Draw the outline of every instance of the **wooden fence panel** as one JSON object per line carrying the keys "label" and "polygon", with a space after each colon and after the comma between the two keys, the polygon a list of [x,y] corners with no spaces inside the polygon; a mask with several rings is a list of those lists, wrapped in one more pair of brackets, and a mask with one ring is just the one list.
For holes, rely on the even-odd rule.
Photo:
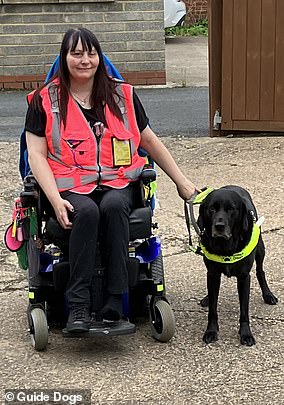
{"label": "wooden fence panel", "polygon": [[222,80],[220,84],[222,88],[221,112],[222,118],[221,130],[276,131],[284,131],[284,26],[283,22],[284,14],[284,0],[223,0],[222,43]]}
{"label": "wooden fence panel", "polygon": [[245,119],[250,120],[259,120],[260,116],[259,109],[261,94],[260,86],[261,64],[261,10],[261,0],[254,0],[253,2],[249,1],[247,11],[247,37],[246,82],[246,110]]}
{"label": "wooden fence panel", "polygon": [[263,0],[262,5],[262,18],[261,45],[262,43],[261,52],[261,57],[262,61],[261,68],[261,81],[260,85],[261,89],[260,91],[262,96],[260,100],[260,120],[274,120],[274,94],[275,72],[275,47],[270,45],[275,42],[276,14],[276,0]]}
{"label": "wooden fence panel", "polygon": [[[222,82],[221,80],[222,94],[221,98],[222,102],[222,106],[221,109],[223,117],[223,124],[225,127],[231,128],[232,124],[232,115],[231,111],[232,107],[231,99],[232,89],[232,80],[231,76],[232,68],[232,53],[228,51],[226,52],[222,52],[221,56],[223,61],[222,72]],[[233,39],[232,30],[231,28],[233,23],[233,8],[234,0],[228,0],[228,7],[223,9],[223,19],[229,23],[223,26],[222,39],[222,49],[232,50]]]}
{"label": "wooden fence panel", "polygon": [[276,15],[276,55],[275,78],[275,120],[284,120],[283,113],[284,115],[284,26],[283,22],[284,14],[284,4],[283,0],[277,0]]}
{"label": "wooden fence panel", "polygon": [[[233,94],[232,103],[232,120],[239,120],[245,118],[246,104],[246,57],[247,19],[247,0],[234,0],[233,13],[233,39],[232,48],[229,50],[222,49],[224,53],[228,51],[232,53],[233,62],[232,63],[232,96]],[[227,8],[227,4],[225,0],[226,5],[225,10]]]}

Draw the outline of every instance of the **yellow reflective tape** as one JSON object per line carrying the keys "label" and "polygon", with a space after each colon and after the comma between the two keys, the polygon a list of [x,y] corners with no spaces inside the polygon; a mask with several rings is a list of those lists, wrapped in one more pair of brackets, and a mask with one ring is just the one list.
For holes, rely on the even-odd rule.
{"label": "yellow reflective tape", "polygon": [[149,197],[150,192],[150,188],[149,187],[144,185],[143,187],[144,191],[144,197],[146,201]]}
{"label": "yellow reflective tape", "polygon": [[209,260],[220,263],[224,263],[229,264],[234,263],[241,260],[246,257],[254,250],[257,245],[259,239],[260,233],[260,227],[256,224],[254,224],[252,235],[250,240],[243,250],[230,256],[221,256],[214,254],[209,253],[206,249],[201,243],[200,246],[206,258]]}
{"label": "yellow reflective tape", "polygon": [[129,257],[134,258],[135,258],[135,248],[134,246],[130,246],[128,249],[128,253]]}
{"label": "yellow reflective tape", "polygon": [[30,299],[34,299],[34,292],[29,292],[28,295],[29,300]]}
{"label": "yellow reflective tape", "polygon": [[159,284],[161,285],[157,285],[157,291],[160,292],[164,290],[164,288],[163,284]]}
{"label": "yellow reflective tape", "polygon": [[12,231],[12,237],[15,238],[16,234],[16,227],[17,229],[16,225],[16,221],[17,222],[15,217],[13,224]]}
{"label": "yellow reflective tape", "polygon": [[207,189],[198,194],[197,195],[193,201],[193,204],[201,204],[203,201],[207,196],[209,194],[213,191],[214,191],[214,188],[208,187],[209,188],[205,188]]}
{"label": "yellow reflective tape", "polygon": [[150,184],[150,197],[152,197],[156,191],[157,189],[157,181],[152,181]]}

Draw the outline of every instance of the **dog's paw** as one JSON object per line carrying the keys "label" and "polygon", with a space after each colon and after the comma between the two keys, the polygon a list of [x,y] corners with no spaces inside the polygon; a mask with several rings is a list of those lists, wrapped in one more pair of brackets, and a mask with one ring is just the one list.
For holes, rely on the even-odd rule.
{"label": "dog's paw", "polygon": [[208,307],[209,305],[209,299],[207,294],[203,299],[201,299],[199,303],[201,307]]}
{"label": "dog's paw", "polygon": [[276,305],[278,303],[278,299],[274,294],[270,292],[271,293],[268,293],[264,295],[263,296],[264,302],[267,304],[272,305]]}
{"label": "dog's paw", "polygon": [[252,346],[256,344],[256,342],[252,334],[249,326],[247,325],[245,325],[241,327],[239,331],[240,337],[240,341],[242,345],[248,346]]}
{"label": "dog's paw", "polygon": [[256,342],[253,336],[254,335],[248,335],[244,336],[241,336],[240,339],[241,344],[247,346],[252,346],[256,344]]}
{"label": "dog's paw", "polygon": [[207,344],[214,342],[218,340],[218,335],[217,331],[210,330],[206,330],[203,336],[203,341]]}

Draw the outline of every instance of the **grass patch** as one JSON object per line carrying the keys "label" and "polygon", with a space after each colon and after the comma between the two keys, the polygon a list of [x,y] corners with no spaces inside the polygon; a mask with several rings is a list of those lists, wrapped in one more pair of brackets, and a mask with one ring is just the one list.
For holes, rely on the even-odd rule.
{"label": "grass patch", "polygon": [[201,20],[187,27],[186,26],[180,27],[180,26],[168,28],[165,29],[165,35],[168,36],[197,36],[201,35],[204,36],[208,36],[208,20]]}

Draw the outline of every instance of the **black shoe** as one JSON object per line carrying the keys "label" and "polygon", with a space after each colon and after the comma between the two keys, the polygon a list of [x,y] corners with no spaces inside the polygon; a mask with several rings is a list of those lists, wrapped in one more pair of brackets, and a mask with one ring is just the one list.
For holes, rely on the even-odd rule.
{"label": "black shoe", "polygon": [[90,321],[91,321],[88,307],[87,307],[83,305],[75,305],[70,307],[70,311],[67,323],[66,328],[68,332],[88,332],[90,327]]}
{"label": "black shoe", "polygon": [[99,315],[102,320],[109,321],[118,321],[122,318],[123,310],[122,296],[123,295],[120,294],[116,295],[110,295],[106,303],[100,312]]}

